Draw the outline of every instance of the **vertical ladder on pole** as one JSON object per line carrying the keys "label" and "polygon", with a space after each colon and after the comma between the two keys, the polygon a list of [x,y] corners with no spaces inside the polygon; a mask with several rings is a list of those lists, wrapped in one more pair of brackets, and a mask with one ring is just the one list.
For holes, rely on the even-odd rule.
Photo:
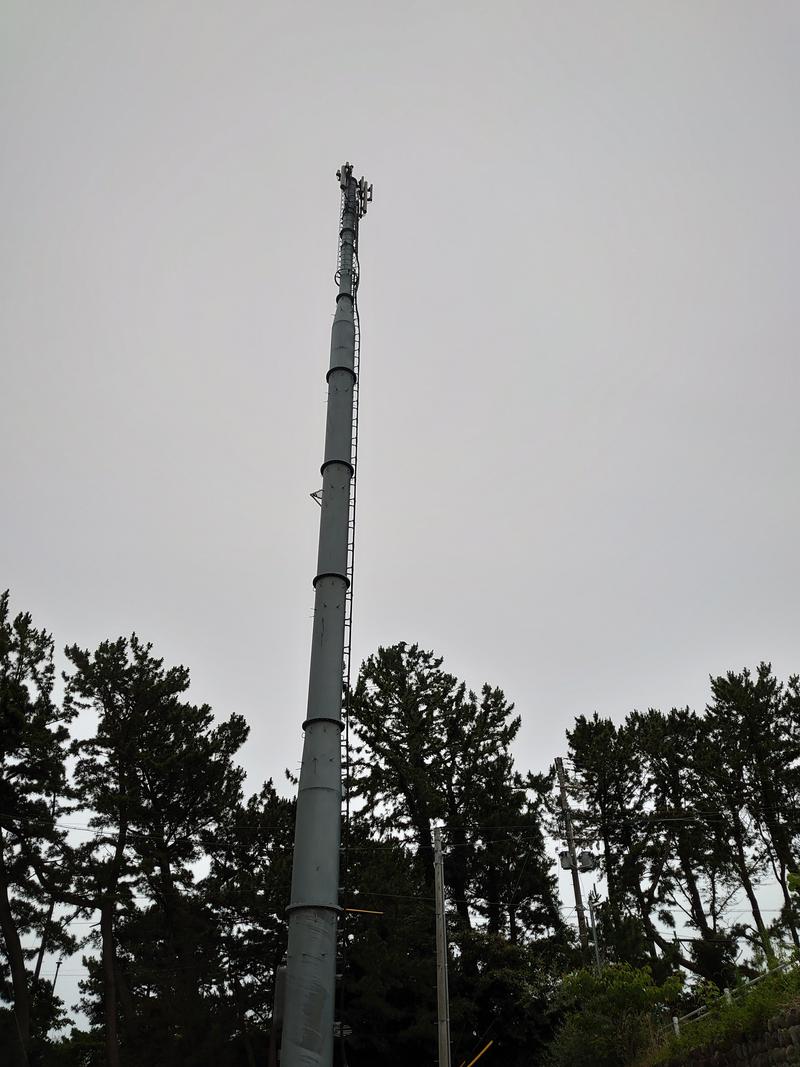
{"label": "vertical ladder on pole", "polygon": [[352,651],[353,593],[356,517],[357,471],[359,415],[360,355],[360,326],[357,299],[359,279],[358,244],[358,228],[356,223],[353,263],[354,360],[353,406],[351,448],[352,475],[348,517],[347,573],[348,582],[345,594],[345,617],[342,685],[343,685],[341,746],[342,788],[340,882],[340,923],[341,985],[339,993],[338,1034],[342,1043],[342,1063],[347,1064],[344,1048],[345,1026],[345,985],[347,965],[347,915],[346,910],[349,887],[350,778],[350,698]]}
{"label": "vertical ladder on pole", "polygon": [[[360,365],[360,326],[357,299],[359,279],[358,246],[358,229],[357,227],[354,242],[352,294],[354,313],[354,370],[351,448],[352,475],[348,517],[347,575],[348,583],[345,595],[345,614],[343,668],[343,694],[342,711],[344,728],[342,732],[342,768],[343,778],[342,801],[342,835],[346,861],[346,851],[350,812],[349,789],[349,695],[351,680],[354,560],[355,546],[358,440]],[[346,864],[343,870],[346,876]]]}

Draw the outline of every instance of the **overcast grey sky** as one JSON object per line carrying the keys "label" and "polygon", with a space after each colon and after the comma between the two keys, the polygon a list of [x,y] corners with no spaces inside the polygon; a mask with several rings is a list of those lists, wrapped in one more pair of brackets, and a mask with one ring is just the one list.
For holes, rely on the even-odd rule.
{"label": "overcast grey sky", "polygon": [[169,660],[192,667],[194,698],[245,715],[253,730],[243,757],[252,785],[298,764],[305,706],[318,514],[308,494],[319,486],[339,195],[334,172],[346,157],[375,184],[375,201],[361,230],[363,357],[355,657],[402,638],[436,649],[470,685],[501,684],[524,718],[517,754],[522,767],[546,768],[575,714],[706,702],[708,674],[770,658],[780,674],[800,669],[798,335],[800,6],[790,2],[327,3],[4,2],[0,48],[2,369],[0,583],[58,639],[88,645],[135,629]]}

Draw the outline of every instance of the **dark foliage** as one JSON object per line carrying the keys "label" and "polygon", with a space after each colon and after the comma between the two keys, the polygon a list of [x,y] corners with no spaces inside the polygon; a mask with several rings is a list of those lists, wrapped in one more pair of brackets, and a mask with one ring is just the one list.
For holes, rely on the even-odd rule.
{"label": "dark foliage", "polygon": [[[453,1067],[493,1042],[483,1063],[522,1067],[549,1062],[621,1062],[645,1041],[648,1005],[674,1000],[681,983],[732,984],[769,964],[798,942],[800,747],[800,682],[778,682],[768,665],[712,678],[708,709],[634,712],[619,722],[581,715],[567,735],[570,798],[579,846],[595,852],[604,882],[604,899],[595,902],[602,970],[593,970],[558,902],[551,841],[562,837],[553,778],[516,769],[511,752],[522,723],[501,689],[488,685],[473,693],[432,653],[403,643],[376,651],[364,664],[351,697],[352,817],[344,838],[343,972],[338,1010],[349,1034],[336,1055],[351,1067],[431,1062],[436,1048],[433,827],[442,826],[449,934]],[[53,640],[24,613],[12,618],[6,593],[0,611],[0,1063],[73,1067],[263,1067],[268,1058],[277,969],[284,955],[295,807],[268,782],[246,797],[237,755],[248,734],[241,716],[222,719],[188,699],[189,672],[166,665],[136,636],[101,643],[94,652],[69,646],[63,701],[54,698]],[[73,955],[83,951],[82,1011],[89,1022],[65,1035],[67,1015],[40,961]],[[758,891],[765,878],[776,882],[784,903],[780,913],[761,910]],[[75,920],[89,933],[77,943]]]}

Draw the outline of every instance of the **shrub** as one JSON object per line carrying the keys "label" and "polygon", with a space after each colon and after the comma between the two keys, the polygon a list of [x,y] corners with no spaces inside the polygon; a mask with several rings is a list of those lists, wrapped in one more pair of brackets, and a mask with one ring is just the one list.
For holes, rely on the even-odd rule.
{"label": "shrub", "polygon": [[721,1048],[744,1038],[762,1034],[770,1020],[791,1005],[800,1002],[800,969],[795,968],[769,975],[751,987],[743,986],[734,991],[734,999],[730,1004],[719,994],[707,998],[708,1014],[684,1025],[680,1037],[662,1035],[636,1062],[637,1067],[673,1067],[684,1062],[688,1053],[695,1050]]}
{"label": "shrub", "polygon": [[567,976],[560,992],[560,1002],[566,1016],[550,1048],[550,1063],[555,1067],[617,1067],[631,1060],[653,1041],[653,1017],[668,1019],[667,1005],[674,1003],[679,996],[682,983],[680,977],[672,977],[660,986],[655,983],[649,968],[638,969],[626,964],[613,964],[598,972],[584,969]]}

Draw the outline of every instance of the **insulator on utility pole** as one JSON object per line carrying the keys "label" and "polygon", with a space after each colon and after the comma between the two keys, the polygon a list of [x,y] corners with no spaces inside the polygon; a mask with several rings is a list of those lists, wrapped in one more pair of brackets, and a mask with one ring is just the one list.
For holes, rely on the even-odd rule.
{"label": "insulator on utility pole", "polygon": [[341,829],[342,771],[341,745],[345,627],[349,581],[348,556],[352,549],[350,522],[354,469],[353,454],[356,372],[356,311],[358,222],[371,198],[371,187],[354,179],[352,165],[345,163],[337,174],[342,193],[336,309],[332,327],[324,459],[321,469],[320,522],[307,712],[298,790],[287,955],[285,1010],[282,1035],[281,1067],[332,1067],[339,893],[339,854]]}
{"label": "insulator on utility pole", "polygon": [[451,1067],[450,1024],[448,978],[448,949],[444,889],[443,858],[440,827],[436,826],[434,830],[434,860],[436,928],[437,998],[438,1034],[438,1067]]}
{"label": "insulator on utility pole", "polygon": [[[566,834],[569,857],[569,867],[572,877],[578,923],[580,944],[584,952],[588,947],[588,934],[579,878],[578,864],[572,824],[568,803],[566,788],[566,783],[562,760],[559,756],[555,762],[560,791],[560,799]],[[562,866],[567,867],[562,858]]]}

